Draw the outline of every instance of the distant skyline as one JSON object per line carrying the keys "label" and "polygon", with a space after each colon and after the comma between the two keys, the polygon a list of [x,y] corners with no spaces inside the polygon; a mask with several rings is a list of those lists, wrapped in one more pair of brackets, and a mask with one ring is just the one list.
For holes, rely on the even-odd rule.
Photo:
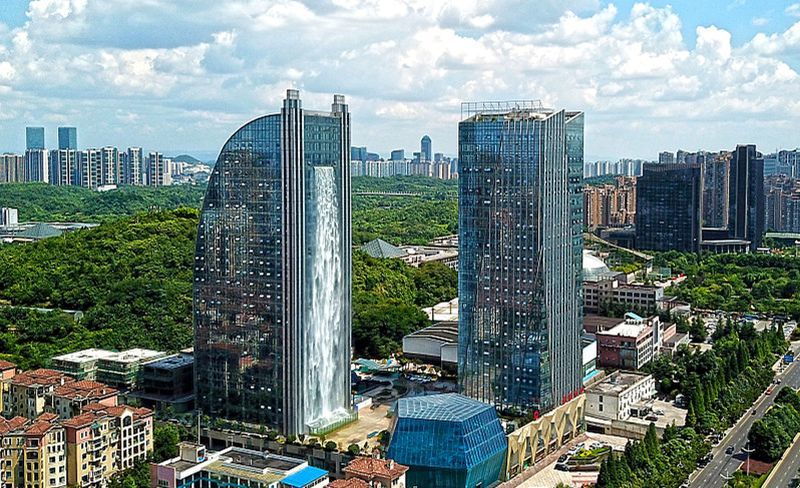
{"label": "distant skyline", "polygon": [[288,87],[299,87],[308,106],[326,104],[331,92],[346,94],[352,112],[352,143],[387,157],[390,149],[418,150],[421,136],[431,136],[433,152],[457,154],[457,127],[461,101],[529,98],[542,100],[546,106],[586,112],[586,159],[655,158],[660,150],[733,149],[737,143],[756,143],[762,152],[800,146],[800,3],[772,0],[655,1],[545,0],[444,1],[440,0],[233,0],[222,2],[211,0],[3,0],[0,4],[0,152],[25,150],[25,126],[45,126],[47,147],[57,147],[56,126],[77,126],[79,147],[108,145],[154,147],[166,153],[216,154],[232,131],[255,116],[273,112]]}

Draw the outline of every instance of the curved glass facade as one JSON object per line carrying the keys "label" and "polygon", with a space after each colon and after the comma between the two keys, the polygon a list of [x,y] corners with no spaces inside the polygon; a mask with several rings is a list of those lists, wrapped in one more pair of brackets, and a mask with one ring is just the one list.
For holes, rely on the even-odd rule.
{"label": "curved glass facade", "polygon": [[350,403],[350,307],[351,257],[349,155],[349,113],[342,97],[336,96],[331,112],[304,113],[297,92],[290,90],[281,113],[255,119],[238,130],[224,145],[210,178],[197,235],[194,292],[196,394],[198,406],[205,415],[267,426],[288,434],[306,432],[314,425],[346,413]]}
{"label": "curved glass facade", "polygon": [[507,107],[490,106],[486,111],[478,110],[459,124],[459,287],[460,309],[459,334],[459,384],[464,394],[508,411],[519,412],[534,410],[545,411],[572,398],[581,388],[582,240],[582,222],[583,114],[578,112],[552,112],[533,108],[518,110],[511,104]]}

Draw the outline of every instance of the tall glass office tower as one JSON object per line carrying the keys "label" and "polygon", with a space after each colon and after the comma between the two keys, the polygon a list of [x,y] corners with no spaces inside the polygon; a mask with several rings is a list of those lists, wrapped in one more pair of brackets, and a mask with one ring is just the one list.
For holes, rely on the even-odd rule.
{"label": "tall glass office tower", "polygon": [[58,149],[62,150],[65,149],[77,150],[77,129],[74,127],[58,127],[57,133],[58,135]]}
{"label": "tall glass office tower", "polygon": [[460,314],[459,327],[459,383],[462,393],[510,412],[547,411],[573,398],[581,389],[582,269],[582,227],[583,113],[546,110],[536,101],[467,103],[462,105],[462,121],[459,125],[459,279]]}
{"label": "tall glass office tower", "polygon": [[208,185],[197,236],[194,293],[196,397],[202,414],[264,425],[286,434],[321,431],[350,418],[351,273],[350,116],[343,96],[336,95],[330,112],[303,110],[297,90],[288,90],[281,113],[257,118],[238,129],[222,148]]}
{"label": "tall glass office tower", "polygon": [[38,150],[45,149],[45,132],[44,127],[26,127],[26,150]]}

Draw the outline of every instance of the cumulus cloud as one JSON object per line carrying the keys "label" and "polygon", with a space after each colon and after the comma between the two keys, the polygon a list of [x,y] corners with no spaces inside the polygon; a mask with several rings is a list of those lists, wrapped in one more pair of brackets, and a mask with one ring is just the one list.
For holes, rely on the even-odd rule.
{"label": "cumulus cloud", "polygon": [[[346,94],[353,114],[353,142],[384,152],[396,147],[416,147],[422,133],[430,133],[437,151],[454,153],[461,100],[536,98],[551,106],[587,111],[587,155],[652,156],[664,148],[720,148],[746,141],[773,147],[788,143],[798,122],[800,21],[781,32],[763,32],[735,45],[729,31],[714,25],[685,26],[675,8],[638,3],[626,12],[599,0],[232,0],[34,0],[29,3],[25,25],[0,30],[0,134],[19,133],[15,139],[0,139],[0,145],[20,144],[26,123],[68,123],[80,126],[81,144],[138,144],[163,148],[217,149],[237,126],[259,114],[277,111],[287,86],[302,89],[305,107],[328,107],[331,92]],[[696,34],[693,44],[682,36],[687,27]],[[787,8],[787,14],[800,13],[800,6]]]}

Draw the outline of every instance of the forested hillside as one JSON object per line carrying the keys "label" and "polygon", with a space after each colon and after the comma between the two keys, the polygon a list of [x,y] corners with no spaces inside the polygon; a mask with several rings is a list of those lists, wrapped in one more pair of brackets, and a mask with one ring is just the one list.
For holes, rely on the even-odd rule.
{"label": "forested hillside", "polygon": [[80,187],[66,186],[55,186],[42,183],[26,183],[22,184],[0,184],[0,207],[13,207],[19,209],[19,221],[61,221],[102,222],[144,211],[157,209],[169,210],[184,206],[198,209],[201,205],[205,190],[205,186],[180,185],[163,187],[140,187],[126,186],[112,191],[100,192]]}
{"label": "forested hillside", "polygon": [[[29,244],[0,246],[0,299],[6,306],[0,307],[0,355],[26,368],[47,365],[50,356],[86,347],[121,348],[136,347],[175,350],[192,345],[191,291],[194,244],[198,215],[197,209],[182,209],[144,213],[104,223],[100,226]],[[457,285],[456,272],[439,263],[413,268],[398,260],[377,260],[357,251],[354,257],[354,345],[359,354],[384,356],[400,350],[402,336],[428,324],[419,308],[455,297]],[[40,307],[83,311],[83,319],[75,323],[69,315],[58,312],[43,312],[20,307]]]}

